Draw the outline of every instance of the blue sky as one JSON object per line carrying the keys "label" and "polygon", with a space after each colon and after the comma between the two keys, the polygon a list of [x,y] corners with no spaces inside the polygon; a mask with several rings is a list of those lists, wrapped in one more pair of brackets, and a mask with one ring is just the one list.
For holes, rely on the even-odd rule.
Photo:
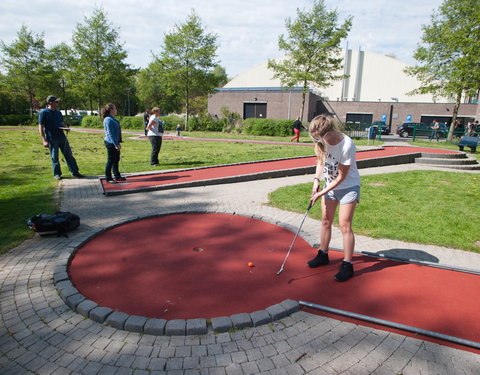
{"label": "blue sky", "polygon": [[[287,17],[295,18],[297,8],[310,9],[312,0],[184,0],[180,1],[166,0],[64,0],[55,2],[44,0],[3,0],[0,4],[0,40],[8,44],[13,41],[22,24],[26,24],[32,32],[43,33],[48,47],[61,42],[69,42],[76,25],[91,15],[95,6],[102,6],[109,20],[119,31],[121,40],[129,55],[127,62],[137,68],[146,67],[152,60],[152,53],[159,54],[164,35],[172,31],[175,25],[185,21],[193,8],[199,16],[206,31],[217,34],[219,47],[217,51],[219,63],[226,68],[227,74],[232,77],[269,59],[281,56],[277,43],[279,34],[286,33],[285,22]],[[353,26],[348,38],[349,48],[384,54],[393,54],[400,60],[410,64],[415,63],[412,56],[421,36],[421,26],[430,23],[432,11],[442,4],[442,0],[431,0],[424,2],[416,0],[372,0],[368,1],[348,0],[324,0],[329,9],[337,9],[341,20],[353,15]]]}

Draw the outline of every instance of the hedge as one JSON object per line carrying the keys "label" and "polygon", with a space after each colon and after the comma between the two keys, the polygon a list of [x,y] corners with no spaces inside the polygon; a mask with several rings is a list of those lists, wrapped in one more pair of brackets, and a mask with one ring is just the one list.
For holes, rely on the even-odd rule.
{"label": "hedge", "polygon": [[272,136],[289,136],[293,134],[292,130],[294,121],[292,120],[271,119],[249,118],[243,121],[243,133],[251,135]]}
{"label": "hedge", "polygon": [[18,114],[12,114],[8,115],[0,115],[0,125],[10,125],[14,126],[21,125],[27,125],[38,124],[36,115],[34,118],[33,122],[30,116],[31,115],[25,114],[24,115]]}

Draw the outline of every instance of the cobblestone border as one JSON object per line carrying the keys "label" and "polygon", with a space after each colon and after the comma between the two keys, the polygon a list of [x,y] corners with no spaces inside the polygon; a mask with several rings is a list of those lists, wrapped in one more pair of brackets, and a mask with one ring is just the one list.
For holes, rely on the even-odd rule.
{"label": "cobblestone border", "polygon": [[122,225],[149,218],[177,214],[200,213],[217,213],[242,216],[271,223],[292,231],[296,231],[291,225],[261,217],[257,215],[246,215],[228,212],[205,210],[187,210],[169,212],[156,215],[146,215],[120,221],[93,234],[72,249],[67,259],[60,260],[56,263],[53,275],[54,284],[62,300],[74,311],[85,317],[97,322],[122,330],[158,336],[177,336],[206,334],[210,332],[221,333],[252,327],[256,327],[274,322],[301,310],[299,301],[288,299],[276,304],[267,307],[263,310],[256,311],[249,313],[239,313],[228,316],[213,317],[209,319],[200,318],[194,319],[175,319],[169,320],[132,315],[99,305],[95,302],[86,298],[71,282],[68,271],[70,263],[76,253],[83,245],[102,233]]}

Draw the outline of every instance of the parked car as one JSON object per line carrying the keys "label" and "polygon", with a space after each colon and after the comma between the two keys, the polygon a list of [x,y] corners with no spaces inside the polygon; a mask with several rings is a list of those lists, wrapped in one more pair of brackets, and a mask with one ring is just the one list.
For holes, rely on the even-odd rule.
{"label": "parked car", "polygon": [[389,130],[387,125],[385,121],[374,121],[372,124],[372,126],[375,126],[381,129],[381,134],[383,135],[387,135],[389,134]]}
{"label": "parked car", "polygon": [[[397,127],[396,132],[399,136],[404,137],[413,136],[414,131],[415,129],[415,135],[423,137],[429,137],[432,133],[431,125],[419,122],[405,122]],[[439,137],[444,138],[447,136],[449,130],[444,123],[440,123],[440,128],[438,132]]]}

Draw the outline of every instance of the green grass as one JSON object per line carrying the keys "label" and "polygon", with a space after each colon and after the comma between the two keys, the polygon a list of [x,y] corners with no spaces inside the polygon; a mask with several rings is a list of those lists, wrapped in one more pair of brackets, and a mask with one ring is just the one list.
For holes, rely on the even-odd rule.
{"label": "green grass", "polygon": [[[375,238],[383,238],[450,247],[476,252],[480,252],[480,233],[478,226],[480,215],[478,208],[478,198],[480,194],[480,177],[474,174],[436,171],[412,171],[408,172],[366,176],[361,178],[361,201],[356,211],[353,223],[354,232]],[[303,212],[308,204],[311,191],[311,184],[303,184],[279,189],[270,195],[270,204],[281,209]],[[310,211],[310,216],[320,220],[321,214],[320,205],[316,204]]]}
{"label": "green grass", "polygon": [[[0,128],[0,136],[2,140],[0,144],[0,213],[0,253],[4,253],[34,234],[26,225],[25,220],[38,213],[54,213],[58,208],[58,203],[53,200],[57,182],[53,178],[48,150],[42,146],[37,128],[8,130]],[[313,147],[293,147],[289,145],[274,145],[231,142],[176,141],[164,141],[160,155],[162,169],[186,168],[288,157],[313,155]],[[103,175],[106,159],[106,153],[103,141],[103,134],[95,134],[71,132],[68,137],[75,157],[82,173],[88,175]],[[150,165],[149,158],[151,147],[149,141],[131,139],[125,134],[122,152],[123,158],[120,168],[122,172],[136,172],[158,170]],[[64,177],[70,177],[65,163],[61,161]]]}
{"label": "green grass", "polygon": [[[420,177],[401,174],[383,175],[381,182],[376,180],[379,176],[362,177],[362,202],[357,211],[354,223],[356,232],[376,237],[395,238],[414,242],[431,243],[474,251],[479,251],[474,242],[480,239],[473,236],[479,231],[473,224],[479,222],[478,211],[470,208],[478,206],[479,186],[480,178],[467,174],[436,172],[414,172]],[[8,130],[0,128],[0,213],[0,254],[5,252],[21,243],[34,233],[26,227],[25,220],[38,213],[52,213],[59,208],[53,198],[57,182],[53,179],[48,151],[41,144],[37,128]],[[313,155],[313,147],[298,147],[290,145],[272,145],[255,143],[165,140],[160,155],[161,169],[187,168],[289,157]],[[103,175],[106,155],[102,134],[70,132],[69,140],[82,173],[88,175]],[[149,165],[150,145],[148,141],[131,139],[125,134],[122,152],[123,158],[120,168],[122,172],[137,172],[159,170]],[[311,187],[307,184],[296,188],[281,189],[272,195],[273,203],[281,208],[303,211],[307,205]],[[265,137],[230,135],[223,133],[192,133],[188,136],[197,137],[243,139],[289,141],[284,137]],[[69,177],[68,169],[62,160],[62,169],[65,177]],[[312,209],[313,214],[319,216],[318,206]],[[354,141],[358,145],[365,145],[367,141]],[[290,205],[291,196],[297,197]],[[434,217],[436,223],[430,225]],[[454,145],[445,145],[456,149]],[[424,146],[428,143],[418,142]],[[443,146],[436,143],[432,146]]]}

